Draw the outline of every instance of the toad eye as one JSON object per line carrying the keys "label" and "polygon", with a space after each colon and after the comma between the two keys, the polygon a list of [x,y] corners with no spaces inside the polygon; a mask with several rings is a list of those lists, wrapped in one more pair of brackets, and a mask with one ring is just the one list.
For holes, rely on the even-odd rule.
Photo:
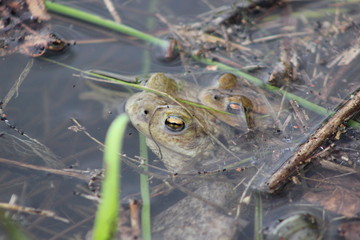
{"label": "toad eye", "polygon": [[227,105],[227,112],[238,115],[241,114],[242,110],[242,106],[239,103],[231,102]]}
{"label": "toad eye", "polygon": [[214,96],[213,94],[213,100],[217,101],[220,100],[221,97],[220,96],[215,94]]}
{"label": "toad eye", "polygon": [[185,127],[185,122],[180,117],[172,115],[169,115],[165,120],[165,125],[167,129],[173,132],[181,132]]}

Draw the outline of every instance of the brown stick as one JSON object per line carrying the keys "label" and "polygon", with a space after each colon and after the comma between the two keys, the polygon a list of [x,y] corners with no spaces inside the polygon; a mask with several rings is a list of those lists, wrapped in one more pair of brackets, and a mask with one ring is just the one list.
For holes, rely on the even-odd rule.
{"label": "brown stick", "polygon": [[335,133],[340,125],[345,121],[350,119],[356,112],[360,110],[360,90],[335,114],[330,118],[326,124],[309,137],[308,141],[302,144],[298,149],[280,168],[275,171],[265,184],[270,192],[274,192],[293,174],[295,170],[302,166],[306,164],[311,154],[321,146],[331,135]]}

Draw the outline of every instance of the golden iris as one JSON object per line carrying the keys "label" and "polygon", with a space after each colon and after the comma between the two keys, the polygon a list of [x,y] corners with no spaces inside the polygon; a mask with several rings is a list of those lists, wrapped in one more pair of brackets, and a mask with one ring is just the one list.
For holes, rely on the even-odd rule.
{"label": "golden iris", "polygon": [[174,132],[178,132],[182,131],[185,127],[185,123],[182,118],[178,117],[179,116],[169,115],[165,120],[165,125],[167,129]]}

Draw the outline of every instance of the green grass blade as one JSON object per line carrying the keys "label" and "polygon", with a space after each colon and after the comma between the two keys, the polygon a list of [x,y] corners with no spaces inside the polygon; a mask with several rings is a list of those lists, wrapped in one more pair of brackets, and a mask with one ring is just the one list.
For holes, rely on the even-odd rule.
{"label": "green grass blade", "polygon": [[[151,206],[149,184],[149,177],[144,174],[140,174],[140,189],[142,201],[141,219],[141,223],[142,239],[145,240],[151,240]],[[144,159],[145,163],[142,167],[146,171],[148,171],[148,150],[145,137],[140,132],[139,134],[140,152],[140,156]],[[142,67],[143,67],[142,71],[143,75],[147,75],[150,70],[151,61],[150,52],[147,50],[145,50],[143,56],[143,62]],[[150,0],[148,3],[148,11],[151,13],[155,13],[157,9],[158,4],[158,0]],[[154,18],[149,16],[146,20],[146,26],[148,31],[153,31],[155,24]]]}
{"label": "green grass blade", "polygon": [[121,158],[119,154],[122,148],[122,143],[127,123],[129,120],[127,114],[121,114],[113,121],[108,130],[105,141],[104,157],[105,171],[105,176],[102,185],[101,201],[98,208],[96,216],[93,234],[93,240],[110,240],[114,238],[117,230],[117,223],[119,208],[120,188],[120,178]]}
{"label": "green grass blade", "polygon": [[[99,78],[108,82],[113,82],[114,84],[118,84],[131,87],[137,89],[150,92],[157,94],[161,96],[166,96],[171,97],[168,94],[157,90],[146,87],[136,83],[131,83],[118,79],[104,75],[86,71],[82,71],[81,69],[47,58],[43,57],[40,58],[44,60],[67,68],[84,74],[87,75]],[[229,115],[231,115],[231,113],[226,112],[222,111],[200,104],[182,99],[178,98],[174,98],[176,101],[194,106],[208,110],[217,112]]]}
{"label": "green grass blade", "polygon": [[[149,180],[147,175],[141,174],[140,175],[140,189],[142,201],[141,219],[142,237],[143,240],[151,240],[151,212],[149,184]],[[139,134],[140,150],[140,156],[144,159],[146,164],[144,165],[143,166],[143,170],[148,171],[147,161],[148,159],[148,153],[145,138],[142,134]]]}
{"label": "green grass blade", "polygon": [[260,194],[261,193],[256,192],[254,195],[255,199],[255,208],[254,227],[254,240],[263,240],[263,235],[262,231],[263,225],[263,215],[262,198]]}
{"label": "green grass blade", "polygon": [[0,210],[0,231],[2,232],[2,236],[6,237],[5,236],[12,240],[29,240],[29,239],[21,230],[16,223],[13,222],[9,217],[5,216],[5,215],[4,211]]}
{"label": "green grass blade", "polygon": [[94,24],[103,27],[138,38],[162,47],[167,48],[169,44],[168,41],[154,37],[154,36],[147,34],[138,30],[125,25],[117,23],[111,20],[106,19],[99,16],[76,9],[60,4],[49,1],[45,1],[45,5],[47,9],[53,12],[67,16]]}

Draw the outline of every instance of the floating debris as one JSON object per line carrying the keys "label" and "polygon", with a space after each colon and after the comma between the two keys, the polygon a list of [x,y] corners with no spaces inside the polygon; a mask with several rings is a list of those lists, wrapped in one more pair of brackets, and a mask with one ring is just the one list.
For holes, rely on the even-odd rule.
{"label": "floating debris", "polygon": [[34,57],[42,56],[47,50],[54,51],[62,51],[68,44],[53,33],[51,33],[51,28],[49,23],[50,17],[46,11],[43,1],[39,0],[29,0],[25,1],[17,0],[5,0],[0,2],[0,56],[4,56],[19,52],[26,55]]}

